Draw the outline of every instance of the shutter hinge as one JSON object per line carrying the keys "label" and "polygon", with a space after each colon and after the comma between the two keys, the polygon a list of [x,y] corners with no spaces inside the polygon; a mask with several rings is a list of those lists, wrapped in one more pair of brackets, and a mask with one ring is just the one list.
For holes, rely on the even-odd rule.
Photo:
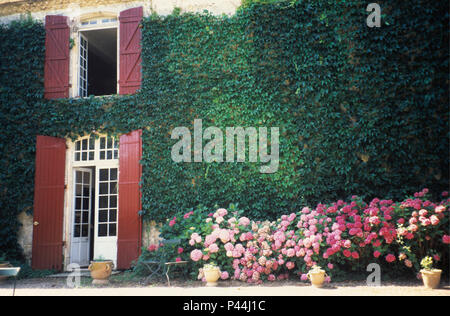
{"label": "shutter hinge", "polygon": [[66,247],[66,241],[62,241],[62,247]]}
{"label": "shutter hinge", "polygon": [[67,184],[64,185],[64,190],[67,190]]}

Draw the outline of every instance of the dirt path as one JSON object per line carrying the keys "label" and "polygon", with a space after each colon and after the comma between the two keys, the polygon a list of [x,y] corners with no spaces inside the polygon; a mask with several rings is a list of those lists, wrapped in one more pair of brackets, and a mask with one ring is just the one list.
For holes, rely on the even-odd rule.
{"label": "dirt path", "polygon": [[[380,296],[450,296],[450,284],[442,284],[441,288],[436,290],[428,290],[423,287],[420,282],[400,282],[383,284],[379,287],[368,287],[362,282],[352,282],[332,283],[321,289],[314,288],[304,283],[286,281],[273,283],[262,286],[248,286],[238,282],[222,282],[218,288],[206,288],[199,282],[180,282],[174,281],[171,288],[163,283],[145,286],[137,282],[130,282],[113,280],[108,287],[92,287],[89,278],[83,278],[80,286],[74,289],[67,287],[66,279],[47,279],[18,280],[16,290],[16,296],[138,296],[228,296],[232,297],[239,296]],[[12,281],[0,284],[0,296],[12,296]]]}

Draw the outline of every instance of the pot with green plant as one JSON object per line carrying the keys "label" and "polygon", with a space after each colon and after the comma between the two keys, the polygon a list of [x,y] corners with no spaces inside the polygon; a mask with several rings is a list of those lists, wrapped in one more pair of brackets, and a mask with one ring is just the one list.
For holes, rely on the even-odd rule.
{"label": "pot with green plant", "polygon": [[422,279],[425,287],[429,289],[435,289],[439,287],[442,270],[438,269],[433,269],[433,261],[432,257],[428,256],[421,260],[421,265],[423,269],[419,272],[421,272]]}
{"label": "pot with green plant", "polygon": [[100,257],[100,258],[93,260],[88,268],[91,274],[91,276],[93,280],[92,284],[97,285],[104,285],[109,283],[109,279],[112,273],[113,267],[114,269],[114,264],[112,260],[107,260]]}
{"label": "pot with green plant", "polygon": [[307,275],[309,280],[311,281],[312,286],[319,288],[323,287],[324,282],[327,275],[325,270],[324,270],[319,266],[314,265],[308,273]]}
{"label": "pot with green plant", "polygon": [[220,269],[216,264],[212,263],[203,266],[203,273],[207,283],[206,286],[210,287],[214,287],[218,285],[217,281],[219,280],[221,273]]}

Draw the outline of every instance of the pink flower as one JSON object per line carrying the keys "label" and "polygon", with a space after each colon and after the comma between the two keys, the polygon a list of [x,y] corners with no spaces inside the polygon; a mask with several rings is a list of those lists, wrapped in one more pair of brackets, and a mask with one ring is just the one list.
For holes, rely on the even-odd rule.
{"label": "pink flower", "polygon": [[436,254],[436,255],[433,256],[433,259],[436,261],[440,261],[440,256]]}
{"label": "pink flower", "polygon": [[286,263],[286,267],[290,270],[291,270],[295,267],[295,263],[290,261]]}
{"label": "pink flower", "polygon": [[343,255],[348,258],[349,257],[353,254],[348,250],[347,249],[343,251]]}
{"label": "pink flower", "polygon": [[377,258],[382,254],[377,250],[376,251],[375,250],[373,254],[375,258]]}
{"label": "pink flower", "polygon": [[218,209],[216,213],[221,217],[223,217],[227,215],[228,213],[229,212],[225,209],[221,208],[219,209]]}
{"label": "pink flower", "polygon": [[306,274],[302,274],[301,277],[302,282],[303,281],[307,281],[308,279],[308,275]]}
{"label": "pink flower", "polygon": [[430,218],[431,224],[434,226],[438,225],[440,221],[439,222],[439,218],[435,215],[432,215]]}
{"label": "pink flower", "polygon": [[179,255],[180,254],[183,253],[184,249],[180,247],[179,247],[177,251]]}
{"label": "pink flower", "polygon": [[190,257],[194,262],[197,262],[202,259],[203,255],[202,251],[201,251],[197,249],[196,249],[191,252]]}
{"label": "pink flower", "polygon": [[157,250],[158,249],[158,245],[153,244],[148,247],[148,251],[152,252]]}
{"label": "pink flower", "polygon": [[404,263],[405,263],[405,267],[406,266],[409,268],[413,267],[412,266],[412,262],[410,260],[406,259]]}
{"label": "pink flower", "polygon": [[328,263],[328,265],[327,265],[330,270],[332,270],[334,267],[332,263]]}
{"label": "pink flower", "polygon": [[176,262],[180,262],[183,260],[179,257],[177,257],[176,260]]}
{"label": "pink flower", "polygon": [[216,243],[212,243],[214,244],[211,244],[208,248],[211,254],[213,253],[217,253],[219,250],[219,248]]}
{"label": "pink flower", "polygon": [[444,191],[443,193],[442,191],[442,196],[445,197],[446,197],[450,194],[449,193],[448,191]]}
{"label": "pink flower", "polygon": [[442,239],[444,244],[450,244],[450,235],[444,235]]}
{"label": "pink flower", "polygon": [[391,263],[395,261],[396,259],[396,257],[392,254],[388,254],[385,259],[386,259],[387,262]]}
{"label": "pink flower", "polygon": [[221,273],[221,279],[223,280],[227,280],[229,277],[229,273],[226,271],[225,271]]}
{"label": "pink flower", "polygon": [[246,217],[243,217],[239,219],[239,225],[244,226],[248,226],[250,224],[250,220]]}
{"label": "pink flower", "polygon": [[358,252],[354,251],[355,252],[351,252],[353,253],[351,254],[353,259],[359,259],[359,255]]}
{"label": "pink flower", "polygon": [[268,276],[268,281],[275,281],[276,279],[275,275],[271,274]]}

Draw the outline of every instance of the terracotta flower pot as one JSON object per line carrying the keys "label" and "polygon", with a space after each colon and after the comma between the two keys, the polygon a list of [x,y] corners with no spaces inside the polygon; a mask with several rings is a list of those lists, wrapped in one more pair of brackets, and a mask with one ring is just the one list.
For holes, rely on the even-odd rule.
{"label": "terracotta flower pot", "polygon": [[434,269],[428,270],[424,269],[420,271],[422,276],[423,282],[425,287],[429,289],[435,289],[439,287],[442,270],[438,269]]}
{"label": "terracotta flower pot", "polygon": [[310,270],[308,273],[308,278],[310,279],[312,286],[319,288],[323,287],[324,281],[325,281],[326,273],[324,270]]}
{"label": "terracotta flower pot", "polygon": [[206,286],[210,287],[214,287],[218,285],[217,281],[219,280],[220,276],[220,269],[217,267],[213,268],[204,269],[205,270],[203,270],[205,278],[207,282]]}
{"label": "terracotta flower pot", "polygon": [[97,285],[102,285],[107,284],[109,283],[109,279],[112,273],[112,270],[114,267],[113,261],[92,261],[88,269],[90,270],[91,276],[93,280],[92,284]]}

